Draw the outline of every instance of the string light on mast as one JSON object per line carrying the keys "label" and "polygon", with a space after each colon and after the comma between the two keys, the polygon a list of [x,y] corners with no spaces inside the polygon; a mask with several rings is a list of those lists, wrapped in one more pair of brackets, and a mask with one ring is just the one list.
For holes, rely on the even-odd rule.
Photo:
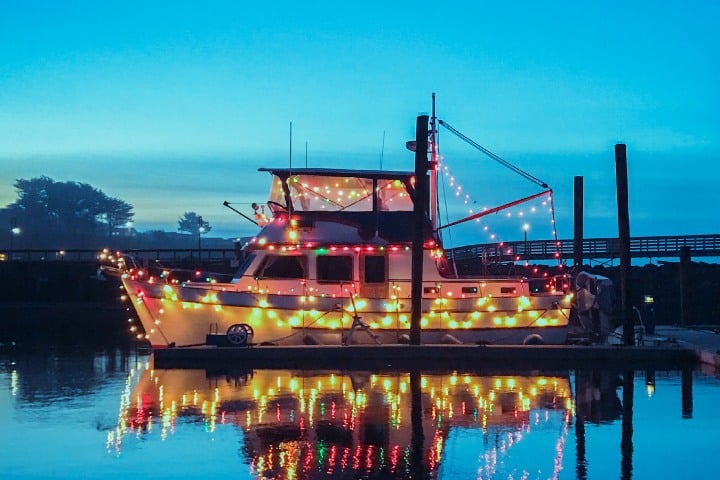
{"label": "string light on mast", "polygon": [[[464,205],[468,206],[467,211],[467,216],[474,216],[473,221],[482,226],[482,231],[486,233],[489,240],[493,241],[502,240],[502,236],[486,222],[482,223],[481,218],[491,210],[487,205],[479,209],[472,207],[478,203],[468,194],[463,192],[463,187],[459,183],[454,175],[450,171],[448,166],[444,162],[441,166],[441,170],[448,183],[453,189],[454,196],[462,199]],[[512,210],[505,212],[505,218],[510,219],[514,218],[523,219],[527,223],[528,217],[533,216],[539,212],[546,210],[552,214],[552,208],[547,206],[552,204],[552,189],[541,193],[538,197],[532,196],[527,199],[527,202],[541,200],[537,204],[533,205],[526,209],[522,209],[518,211]],[[526,203],[525,201],[517,203],[507,204],[506,208],[510,209]],[[551,218],[551,234],[555,236],[554,220]],[[493,209],[491,213],[495,213],[500,210]],[[445,228],[451,224],[440,227]]]}
{"label": "string light on mast", "polygon": [[[527,234],[526,225],[530,228],[525,209],[517,211],[508,210],[522,204],[541,199],[539,206],[534,205],[529,208],[528,213],[533,215],[539,211],[547,211],[550,215],[551,230],[556,248],[555,256],[559,263],[561,262],[559,250],[560,243],[557,237],[557,232],[555,226],[555,220],[553,200],[553,193],[548,184],[515,166],[475,142],[460,132],[443,120],[438,120],[439,124],[447,129],[459,138],[505,167],[529,181],[546,190],[545,191],[493,208],[483,207],[482,211],[476,213],[472,207],[468,207],[468,216],[460,220],[438,227],[438,230],[474,219],[478,224],[481,217],[506,210],[505,215],[507,219],[517,218],[524,222],[523,229]],[[456,177],[451,174],[447,165],[443,162],[440,166],[441,171],[451,187],[456,198],[462,198],[464,205],[468,206],[477,204],[464,191],[462,187],[458,182]],[[486,223],[482,228],[493,242],[498,240],[498,233],[490,230]],[[524,244],[527,250],[527,239]]]}

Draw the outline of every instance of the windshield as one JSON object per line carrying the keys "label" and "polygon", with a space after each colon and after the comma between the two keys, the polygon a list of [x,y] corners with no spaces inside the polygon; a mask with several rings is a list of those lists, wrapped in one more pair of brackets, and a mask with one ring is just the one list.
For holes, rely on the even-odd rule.
{"label": "windshield", "polygon": [[[315,175],[299,175],[290,176],[287,181],[294,211],[337,211],[366,212],[373,211],[373,188],[378,192],[378,208],[382,211],[413,211],[413,205],[404,183],[400,180],[376,179],[350,176],[346,177]],[[281,178],[274,176],[270,194],[270,200],[285,206],[285,200]]]}

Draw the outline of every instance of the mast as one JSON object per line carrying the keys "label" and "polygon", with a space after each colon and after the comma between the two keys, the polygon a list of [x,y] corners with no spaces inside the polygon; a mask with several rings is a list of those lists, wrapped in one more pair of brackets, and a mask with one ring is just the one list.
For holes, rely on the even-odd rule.
{"label": "mast", "polygon": [[289,167],[291,171],[292,169],[292,120],[289,125]]}
{"label": "mast", "polygon": [[289,185],[288,181],[292,175],[292,121],[290,121],[289,126],[289,175],[283,181],[283,189],[285,193],[287,208],[289,214],[293,213],[292,201],[289,189]]}
{"label": "mast", "polygon": [[437,232],[438,218],[438,170],[437,137],[436,114],[435,94],[433,91],[432,96],[432,112],[430,122],[430,136],[431,156],[429,168],[430,172],[430,183],[429,187],[430,199],[430,217],[433,234]]}

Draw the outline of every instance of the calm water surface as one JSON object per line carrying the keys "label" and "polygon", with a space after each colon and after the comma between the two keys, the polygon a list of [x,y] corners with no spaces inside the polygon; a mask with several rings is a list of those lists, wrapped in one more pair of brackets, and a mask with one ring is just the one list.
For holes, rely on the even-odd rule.
{"label": "calm water surface", "polygon": [[95,353],[50,351],[41,353],[0,352],[0,478],[211,478],[220,476],[243,479],[400,478],[477,479],[616,478],[717,478],[718,436],[720,432],[720,380],[701,371],[613,372],[600,371],[512,372],[490,375],[467,372],[405,372],[262,370],[211,372],[203,370],[154,370],[151,357],[110,351]]}

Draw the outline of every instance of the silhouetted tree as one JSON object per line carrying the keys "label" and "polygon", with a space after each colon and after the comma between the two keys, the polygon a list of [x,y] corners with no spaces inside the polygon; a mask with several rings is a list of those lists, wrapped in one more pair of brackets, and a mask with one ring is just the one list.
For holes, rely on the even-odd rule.
{"label": "silhouetted tree", "polygon": [[132,212],[133,206],[123,201],[116,198],[107,198],[101,203],[103,212],[100,218],[106,223],[108,235],[111,236],[117,232],[118,227],[127,225],[135,214]]}
{"label": "silhouetted tree", "polygon": [[202,218],[202,216],[198,216],[196,212],[189,211],[191,212],[185,212],[183,216],[178,219],[178,231],[193,234],[199,234],[201,226],[203,229],[201,233],[208,233],[212,228],[209,223]]}
{"label": "silhouetted tree", "polygon": [[117,230],[119,226],[127,224],[134,216],[132,205],[116,198],[110,197],[98,189],[86,183],[72,182],[57,182],[46,176],[27,179],[17,179],[14,185],[18,196],[17,200],[0,211],[3,217],[16,218],[23,231],[23,240],[26,247],[46,247],[65,246],[92,247],[96,246],[94,240],[111,237]]}

